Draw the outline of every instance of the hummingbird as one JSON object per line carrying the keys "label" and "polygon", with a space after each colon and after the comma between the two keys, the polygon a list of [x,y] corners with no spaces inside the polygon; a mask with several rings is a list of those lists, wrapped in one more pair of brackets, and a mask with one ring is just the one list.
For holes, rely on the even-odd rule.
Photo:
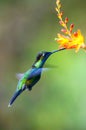
{"label": "hummingbird", "polygon": [[36,57],[36,59],[31,68],[32,69],[27,70],[26,72],[22,74],[22,73],[17,74],[17,77],[19,81],[18,82],[16,90],[11,99],[9,103],[8,107],[11,107],[14,102],[19,95],[25,90],[27,90],[31,91],[33,86],[40,80],[42,72],[46,70],[48,68],[43,68],[44,65],[46,61],[52,54],[65,49],[66,48],[60,48],[62,49],[55,50],[51,52],[49,52],[43,51],[38,53]]}

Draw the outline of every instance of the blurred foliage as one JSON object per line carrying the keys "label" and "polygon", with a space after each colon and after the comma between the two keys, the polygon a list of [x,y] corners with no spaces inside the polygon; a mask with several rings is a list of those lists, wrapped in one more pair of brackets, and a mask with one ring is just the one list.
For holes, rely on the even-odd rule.
{"label": "blurred foliage", "polygon": [[[60,52],[50,57],[46,64],[50,64],[52,66],[56,66],[56,68],[51,68],[50,71],[44,73],[39,83],[34,86],[32,92],[24,92],[14,103],[12,108],[7,107],[10,99],[12,95],[16,88],[17,83],[17,79],[15,77],[16,72],[24,72],[30,68],[35,59],[36,54],[41,50],[45,50],[49,51],[52,50],[57,49],[57,43],[53,40],[56,36],[60,29],[57,18],[55,10],[55,0],[34,0],[36,1],[30,0],[0,0],[0,130],[86,130],[86,81],[85,83],[86,77],[86,53],[81,50],[76,54],[73,50],[69,50]],[[80,28],[84,36],[86,35],[86,19],[85,15],[86,9],[86,0],[61,0],[64,12],[64,16],[69,16],[69,23],[75,23],[75,29]]]}

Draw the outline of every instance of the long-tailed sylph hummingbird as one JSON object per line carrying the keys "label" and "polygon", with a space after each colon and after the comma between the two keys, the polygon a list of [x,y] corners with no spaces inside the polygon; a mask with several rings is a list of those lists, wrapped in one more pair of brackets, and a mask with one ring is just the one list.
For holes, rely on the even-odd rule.
{"label": "long-tailed sylph hummingbird", "polygon": [[45,51],[38,53],[38,54],[34,63],[31,68],[32,69],[30,69],[23,74],[17,74],[17,79],[18,77],[19,81],[17,85],[17,88],[12,98],[11,99],[9,104],[8,107],[12,107],[11,106],[15,100],[23,91],[27,89],[29,90],[33,89],[32,88],[40,79],[42,71],[43,71],[47,68],[43,68],[43,66],[46,61],[49,57],[51,55],[54,53],[65,49],[66,48],[64,48],[50,52],[45,52]]}

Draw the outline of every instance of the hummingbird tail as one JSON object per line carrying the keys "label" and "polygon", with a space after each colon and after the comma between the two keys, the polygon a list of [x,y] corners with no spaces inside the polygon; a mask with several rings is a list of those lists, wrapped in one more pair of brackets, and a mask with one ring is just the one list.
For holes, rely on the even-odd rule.
{"label": "hummingbird tail", "polygon": [[11,99],[9,104],[8,107],[11,107],[16,98],[21,94],[22,90],[18,90],[20,91],[15,92],[12,98]]}
{"label": "hummingbird tail", "polygon": [[16,91],[11,99],[9,104],[8,107],[11,107],[13,103],[16,99],[26,88],[26,85],[24,88],[17,91]]}

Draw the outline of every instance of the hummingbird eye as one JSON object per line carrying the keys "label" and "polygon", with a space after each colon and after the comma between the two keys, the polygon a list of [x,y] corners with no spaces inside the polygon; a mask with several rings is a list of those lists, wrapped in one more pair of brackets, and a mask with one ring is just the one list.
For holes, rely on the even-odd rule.
{"label": "hummingbird eye", "polygon": [[37,61],[41,59],[39,58],[41,58],[43,54],[41,52],[37,55],[37,59],[36,57]]}

